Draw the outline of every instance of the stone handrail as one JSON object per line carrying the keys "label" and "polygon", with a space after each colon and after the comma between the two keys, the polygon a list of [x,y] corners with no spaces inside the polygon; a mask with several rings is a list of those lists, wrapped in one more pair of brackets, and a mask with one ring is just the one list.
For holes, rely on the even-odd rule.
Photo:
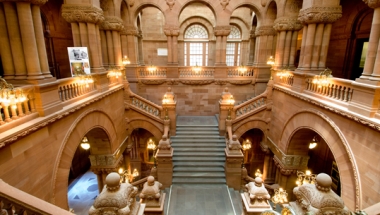
{"label": "stone handrail", "polygon": [[234,113],[236,118],[239,118],[246,114],[247,114],[265,105],[266,105],[267,96],[265,93],[246,101],[241,104],[235,106],[233,110]]}
{"label": "stone handrail", "polygon": [[287,74],[283,76],[278,78],[279,82],[283,83],[284,84],[289,86],[293,86],[294,76],[291,72],[287,72]]}
{"label": "stone handrail", "polygon": [[145,182],[146,182],[148,177],[146,177],[141,179],[140,179],[136,181],[129,183],[132,185],[138,188],[139,191],[141,191]]}
{"label": "stone handrail", "polygon": [[58,82],[59,82],[58,91],[59,97],[62,102],[64,102],[80,96],[86,94],[95,90],[95,87],[94,83],[89,83],[87,84],[81,81],[82,80],[78,77],[70,77],[72,78],[59,79]]}
{"label": "stone handrail", "polygon": [[185,67],[183,68],[179,68],[179,78],[214,78],[214,68],[206,67],[204,67],[200,68],[200,71],[196,71],[191,67]]}
{"label": "stone handrail", "polygon": [[138,69],[138,78],[166,78],[166,68],[152,67],[142,67]]}
{"label": "stone handrail", "polygon": [[318,85],[313,83],[311,78],[310,78],[306,80],[307,85],[306,90],[306,91],[330,98],[334,100],[340,101],[343,102],[350,102],[352,98],[353,91],[352,82],[354,81],[336,78],[331,78],[329,85],[317,87],[319,86]]}
{"label": "stone handrail", "polygon": [[162,106],[160,106],[142,97],[137,95],[138,94],[131,93],[130,98],[130,103],[131,107],[134,107],[145,112],[152,116],[157,118],[161,118]]}
{"label": "stone handrail", "polygon": [[227,71],[227,77],[229,78],[246,77],[254,77],[255,73],[253,68],[249,68],[245,67],[244,68],[236,67],[229,67]]}
{"label": "stone handrail", "polygon": [[63,215],[73,215],[72,213],[40,199],[27,193],[20,190],[6,183],[0,179],[0,214],[16,215],[25,214],[46,215],[50,214]]}

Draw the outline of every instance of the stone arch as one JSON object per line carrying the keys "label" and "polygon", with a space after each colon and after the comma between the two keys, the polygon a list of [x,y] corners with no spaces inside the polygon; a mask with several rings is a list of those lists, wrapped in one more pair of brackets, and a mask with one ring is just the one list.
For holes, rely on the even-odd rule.
{"label": "stone arch", "polygon": [[289,118],[289,120],[285,123],[284,128],[281,134],[278,146],[285,154],[292,153],[288,150],[293,147],[288,145],[292,137],[298,130],[306,128],[312,130],[317,133],[323,138],[329,147],[333,155],[338,166],[342,186],[341,191],[341,195],[347,207],[352,210],[359,210],[361,207],[361,193],[359,173],[354,156],[346,139],[342,132],[332,119],[321,112],[316,110],[309,109],[299,111]]}
{"label": "stone arch", "polygon": [[156,125],[146,120],[142,119],[134,119],[130,120],[128,125],[129,129],[129,136],[133,131],[133,130],[138,128],[142,128],[148,131],[153,134],[154,137],[158,140],[160,140],[162,137],[164,130],[163,132],[163,128],[160,128]]}
{"label": "stone arch", "polygon": [[96,109],[90,109],[81,114],[72,124],[70,128],[66,133],[60,146],[57,158],[56,159],[52,175],[52,190],[53,192],[52,203],[62,208],[68,208],[68,204],[67,193],[69,169],[70,169],[72,160],[75,152],[84,135],[88,132],[94,128],[99,128],[105,131],[109,138],[111,144],[110,147],[115,144],[117,139],[117,135],[115,127],[112,120],[104,111]]}
{"label": "stone arch", "polygon": [[229,24],[237,26],[241,32],[241,39],[244,40],[248,40],[250,35],[250,25],[239,18],[237,17],[232,17]]}
{"label": "stone arch", "polygon": [[264,10],[263,25],[268,26],[273,25],[275,20],[276,20],[277,16],[277,4],[275,0],[271,0],[266,6]]}
{"label": "stone arch", "polygon": [[137,5],[133,6],[137,9],[134,10],[133,17],[131,17],[131,19],[135,26],[137,26],[137,19],[139,15],[139,14],[144,8],[149,7],[153,7],[157,9],[163,14],[166,23],[167,18],[166,15],[168,14],[164,13],[163,6],[164,1],[158,1],[162,3],[160,4],[156,4],[151,2],[147,2],[141,1],[139,5]]}
{"label": "stone arch", "polygon": [[123,21],[124,25],[129,25],[127,24],[131,23],[130,11],[128,6],[126,2],[124,1],[122,1],[120,5],[120,16]]}
{"label": "stone arch", "polygon": [[288,0],[281,2],[283,1],[278,2],[277,7],[278,17],[297,17],[301,8],[302,8],[302,1],[294,0]]}
{"label": "stone arch", "polygon": [[214,15],[216,21],[217,19],[217,14],[215,8],[215,4],[220,2],[218,1],[208,1],[210,2],[203,1],[199,1],[187,0],[181,5],[178,11],[177,18],[179,21],[179,18],[184,9],[189,5],[196,2],[197,3],[201,3],[208,7],[212,12]]}
{"label": "stone arch", "polygon": [[180,33],[178,37],[178,40],[184,40],[184,34],[187,28],[194,24],[198,24],[202,26],[207,30],[208,34],[208,40],[212,40],[215,36],[214,35],[214,30],[212,24],[206,19],[202,17],[192,17],[188,19],[187,19],[181,23],[179,31],[180,31]]}
{"label": "stone arch", "polygon": [[232,132],[239,138],[245,133],[250,130],[255,128],[260,130],[262,131],[264,135],[263,140],[266,140],[267,138],[267,122],[264,120],[260,118],[254,118],[243,121],[242,123],[233,126]]}
{"label": "stone arch", "polygon": [[256,15],[252,15],[252,17],[256,16],[257,18],[257,22],[259,26],[262,21],[263,17],[263,16],[261,12],[258,8],[261,8],[261,6],[256,5],[251,1],[244,1],[240,3],[234,5],[233,9],[230,11],[233,11],[240,7],[247,7],[251,9],[254,13]]}

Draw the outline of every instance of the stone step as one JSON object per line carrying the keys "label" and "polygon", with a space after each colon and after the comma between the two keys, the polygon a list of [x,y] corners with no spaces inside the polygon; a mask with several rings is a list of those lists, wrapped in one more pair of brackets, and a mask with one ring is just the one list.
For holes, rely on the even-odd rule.
{"label": "stone step", "polygon": [[[207,152],[211,153],[216,152],[223,152],[224,154],[224,147],[201,147],[195,146],[197,147],[176,147],[175,152]],[[191,146],[193,146],[192,144]]]}
{"label": "stone step", "polygon": [[171,137],[172,143],[221,143],[225,144],[225,140],[223,139],[216,139],[218,138],[212,139],[205,139],[189,138],[188,137],[186,138],[172,139]]}
{"label": "stone step", "polygon": [[225,161],[225,157],[175,157],[173,156],[172,160],[174,161],[172,162],[178,161],[183,162],[187,161],[187,162],[191,161],[192,162],[212,162],[216,161],[214,162],[220,161],[218,162],[223,162]]}
{"label": "stone step", "polygon": [[176,129],[176,131],[190,131],[188,130],[193,131],[210,131],[215,132],[215,131],[219,132],[219,130],[218,126],[201,126],[203,127],[195,126],[177,126]]}
{"label": "stone step", "polygon": [[219,132],[217,131],[202,131],[204,130],[200,131],[188,130],[186,131],[176,131],[176,135],[174,136],[190,135],[197,135],[202,136],[207,135],[211,135],[220,137]]}
{"label": "stone step", "polygon": [[222,163],[221,161],[217,162],[201,162],[183,161],[174,161],[173,163],[173,167],[220,167],[224,168],[225,164],[224,160]]}
{"label": "stone step", "polygon": [[173,178],[172,183],[173,184],[199,184],[197,185],[206,184],[226,184],[226,182],[225,178]]}
{"label": "stone step", "polygon": [[226,147],[225,144],[223,144],[217,143],[219,144],[211,143],[182,143],[178,143],[176,144],[172,144],[172,147],[176,150],[180,148],[208,148],[212,147],[216,149],[219,148],[224,149]]}
{"label": "stone step", "polygon": [[207,152],[182,152],[174,151],[173,155],[173,159],[175,157],[183,157],[181,156],[188,157],[225,157],[225,153],[223,152],[211,152],[213,153]]}
{"label": "stone step", "polygon": [[225,170],[223,167],[217,166],[213,167],[193,166],[195,167],[191,166],[184,167],[176,166],[173,168],[173,172],[223,172],[223,174]]}
{"label": "stone step", "polygon": [[225,173],[223,172],[174,172],[173,175],[173,177],[178,178],[223,178],[225,177]]}
{"label": "stone step", "polygon": [[225,138],[220,136],[214,135],[195,135],[197,134],[191,135],[186,135],[185,134],[181,135],[173,136],[170,138],[173,142],[175,139],[175,141],[179,140],[188,139],[192,140],[194,139],[198,141],[199,140],[217,140],[215,141],[223,140],[221,141],[225,142]]}

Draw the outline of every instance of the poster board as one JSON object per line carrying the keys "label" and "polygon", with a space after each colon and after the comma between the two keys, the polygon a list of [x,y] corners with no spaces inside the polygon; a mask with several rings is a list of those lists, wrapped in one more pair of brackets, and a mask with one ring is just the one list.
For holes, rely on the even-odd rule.
{"label": "poster board", "polygon": [[87,47],[68,47],[68,52],[70,64],[70,69],[72,76],[72,77],[77,76],[83,75],[87,75],[91,73]]}

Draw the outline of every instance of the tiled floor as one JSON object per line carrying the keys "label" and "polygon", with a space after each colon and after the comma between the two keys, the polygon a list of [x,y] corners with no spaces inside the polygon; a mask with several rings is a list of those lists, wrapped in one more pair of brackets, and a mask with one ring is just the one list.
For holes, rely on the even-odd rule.
{"label": "tiled floor", "polygon": [[172,185],[172,188],[170,196],[170,200],[167,213],[169,215],[205,215],[235,215],[228,192],[226,185]]}
{"label": "tiled floor", "polygon": [[212,125],[216,126],[218,125],[218,121],[216,117],[217,116],[177,116],[177,126],[195,125],[199,125],[200,126],[205,125],[207,126]]}
{"label": "tiled floor", "polygon": [[89,171],[83,175],[72,182],[69,186],[68,197],[69,207],[73,209],[76,215],[88,215],[88,209],[92,206],[94,201],[98,194],[98,187],[96,175],[93,172]]}

